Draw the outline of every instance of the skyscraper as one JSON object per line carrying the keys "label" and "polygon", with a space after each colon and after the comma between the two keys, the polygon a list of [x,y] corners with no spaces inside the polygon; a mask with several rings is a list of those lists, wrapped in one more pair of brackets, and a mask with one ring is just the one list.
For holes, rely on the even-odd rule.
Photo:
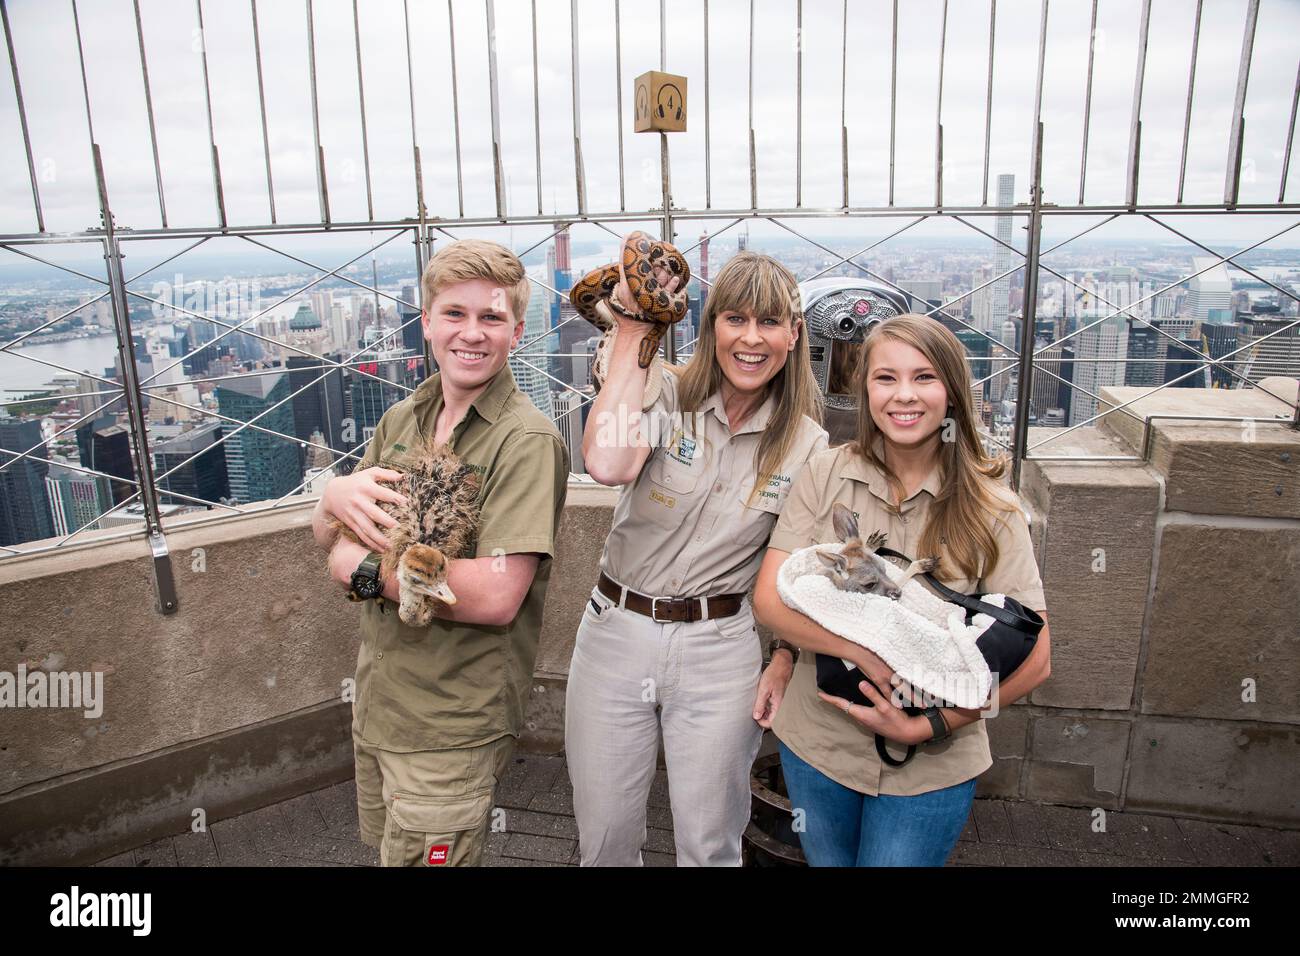
{"label": "skyscraper", "polygon": [[40,421],[35,419],[16,419],[5,416],[0,418],[0,447],[21,451],[34,447],[32,455],[16,462],[17,455],[0,451],[0,545],[11,545],[52,537],[55,532],[45,480],[49,471],[49,464],[41,459],[47,458],[47,446],[43,443]]}
{"label": "skyscraper", "polygon": [[[990,304],[989,327],[982,330],[997,334],[1001,332],[1009,314],[1010,276],[1003,275],[1011,268],[1011,250],[1000,244],[994,250],[994,276],[1003,276],[993,284]],[[1014,201],[1014,174],[999,174],[998,179],[997,204],[1002,207],[1010,207]],[[996,217],[996,237],[1003,243],[1012,244],[1012,215],[1004,214]]]}
{"label": "skyscraper", "polygon": [[[294,490],[300,479],[298,445],[293,439],[293,412],[291,402],[283,401],[290,395],[289,376],[282,370],[253,377],[223,381],[216,389],[219,413],[242,422],[248,422],[261,415],[254,424],[280,434],[271,434],[251,428],[244,428],[224,443],[231,496],[243,503],[279,498]],[[231,430],[240,428],[232,423]]]}
{"label": "skyscraper", "polygon": [[106,479],[81,472],[59,464],[51,464],[45,481],[55,535],[65,536],[82,529],[93,529],[99,516],[112,507]]}
{"label": "skyscraper", "polygon": [[1076,386],[1072,399],[1069,424],[1073,426],[1091,418],[1098,412],[1097,396],[1102,386],[1119,385],[1124,383],[1128,341],[1128,320],[1121,316],[1113,316],[1079,333],[1075,338],[1077,345],[1074,379]]}
{"label": "skyscraper", "polygon": [[161,501],[173,503],[196,504],[182,499],[165,496],[160,492],[169,491],[210,502],[214,502],[231,497],[224,446],[214,446],[221,437],[223,425],[232,429],[237,426],[213,420],[171,439],[153,444],[152,451]]}
{"label": "skyscraper", "polygon": [[512,356],[509,360],[510,368],[518,387],[545,416],[553,417],[551,390],[554,384],[542,370],[551,371],[548,367],[547,346],[549,323],[549,304],[539,295],[530,296],[525,316],[525,328],[521,345],[527,346],[522,352],[522,358]]}
{"label": "skyscraper", "polygon": [[[1228,324],[1234,319],[1231,305],[1232,287],[1225,264],[1220,263],[1188,281],[1187,315],[1193,319],[1214,324]],[[1209,257],[1194,257],[1193,268],[1197,271],[1204,269],[1216,260]]]}

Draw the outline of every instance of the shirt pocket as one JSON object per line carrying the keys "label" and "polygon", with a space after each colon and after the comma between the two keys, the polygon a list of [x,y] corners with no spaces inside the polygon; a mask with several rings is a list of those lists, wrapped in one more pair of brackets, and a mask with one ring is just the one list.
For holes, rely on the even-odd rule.
{"label": "shirt pocket", "polygon": [[736,538],[738,543],[746,545],[765,545],[788,496],[790,485],[789,481],[769,486],[751,494],[751,486],[745,485],[739,493],[740,521]]}
{"label": "shirt pocket", "polygon": [[698,462],[681,462],[666,452],[661,451],[653,457],[646,471],[647,481],[639,493],[642,500],[642,512],[657,524],[669,529],[680,527],[689,508],[689,502],[701,480],[701,469]]}

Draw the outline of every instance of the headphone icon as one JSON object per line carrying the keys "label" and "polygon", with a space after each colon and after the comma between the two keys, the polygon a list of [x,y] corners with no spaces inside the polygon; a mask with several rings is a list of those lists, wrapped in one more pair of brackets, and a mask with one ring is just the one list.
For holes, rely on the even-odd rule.
{"label": "headphone icon", "polygon": [[636,89],[636,116],[638,119],[649,116],[648,95],[648,87],[643,84],[639,84]]}
{"label": "headphone icon", "polygon": [[673,112],[673,120],[680,121],[682,117],[682,96],[680,91],[673,83],[666,83],[660,88],[657,98],[657,113],[660,118],[666,118],[665,109],[665,96],[668,111]]}

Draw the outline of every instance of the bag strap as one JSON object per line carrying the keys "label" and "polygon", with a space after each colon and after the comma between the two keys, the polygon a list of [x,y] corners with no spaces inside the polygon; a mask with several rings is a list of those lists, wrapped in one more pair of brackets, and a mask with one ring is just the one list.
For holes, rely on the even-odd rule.
{"label": "bag strap", "polygon": [[[1001,608],[972,596],[963,594],[943,584],[931,573],[927,572],[922,575],[938,594],[946,600],[963,608],[972,613],[983,613],[1007,626],[1023,632],[1037,634],[1031,622],[1007,608]],[[911,563],[912,559],[902,553],[886,547],[879,547],[875,553],[889,557],[893,557]]]}
{"label": "bag strap", "polygon": [[889,754],[886,748],[885,739],[878,732],[875,736],[875,745],[878,756],[885,764],[895,767],[901,767],[910,761],[914,755],[917,749],[917,745],[908,745],[907,752],[905,756],[901,759],[896,758]]}

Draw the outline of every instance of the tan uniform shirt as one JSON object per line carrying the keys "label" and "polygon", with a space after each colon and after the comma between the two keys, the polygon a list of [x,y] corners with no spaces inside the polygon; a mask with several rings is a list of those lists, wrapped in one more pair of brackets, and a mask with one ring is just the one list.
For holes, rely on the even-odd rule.
{"label": "tan uniform shirt", "polygon": [[614,512],[613,525],[603,553],[601,568],[613,580],[644,595],[689,597],[745,592],[753,585],[770,534],[795,478],[811,455],[827,447],[826,431],[804,416],[787,455],[776,474],[751,498],[755,477],[755,453],[775,406],[770,396],[733,436],[719,392],[709,397],[695,415],[678,416],[678,377],[665,371],[663,389],[657,402],[643,416],[643,434],[653,438],[649,418],[657,418],[660,439],[634,482],[624,486]]}
{"label": "tan uniform shirt", "polygon": [[[772,728],[779,738],[801,758],[842,785],[866,794],[915,795],[961,783],[985,771],[992,762],[983,718],[958,729],[943,743],[921,745],[912,760],[899,769],[883,764],[875,751],[874,732],[817,696],[815,654],[801,654]],[[942,486],[938,468],[932,471],[918,491],[902,503],[897,513],[891,504],[891,491],[884,475],[844,445],[815,456],[796,483],[768,546],[789,553],[811,545],[836,542],[831,513],[836,501],[844,504],[856,514],[863,539],[878,530],[888,533],[887,546],[914,558],[932,502]],[[942,579],[945,584],[964,593],[1002,593],[1035,610],[1045,610],[1043,591],[1026,520],[1014,493],[999,486],[1004,498],[1014,509],[990,520],[1001,555],[994,571],[977,579]],[[890,752],[901,758],[906,747],[890,743]]]}
{"label": "tan uniform shirt", "polygon": [[[517,388],[507,364],[489,383],[451,434],[451,449],[481,475],[480,522],[474,557],[536,552],[543,556],[516,618],[506,626],[473,625],[435,618],[427,628],[410,628],[400,620],[396,603],[369,601],[362,606],[363,643],[358,656],[355,719],[362,738],[383,749],[402,752],[470,747],[520,733],[542,620],[542,612],[569,475],[568,454],[554,426]],[[398,470],[410,468],[427,439],[432,439],[444,398],[437,373],[383,415],[359,468],[380,465]]]}

